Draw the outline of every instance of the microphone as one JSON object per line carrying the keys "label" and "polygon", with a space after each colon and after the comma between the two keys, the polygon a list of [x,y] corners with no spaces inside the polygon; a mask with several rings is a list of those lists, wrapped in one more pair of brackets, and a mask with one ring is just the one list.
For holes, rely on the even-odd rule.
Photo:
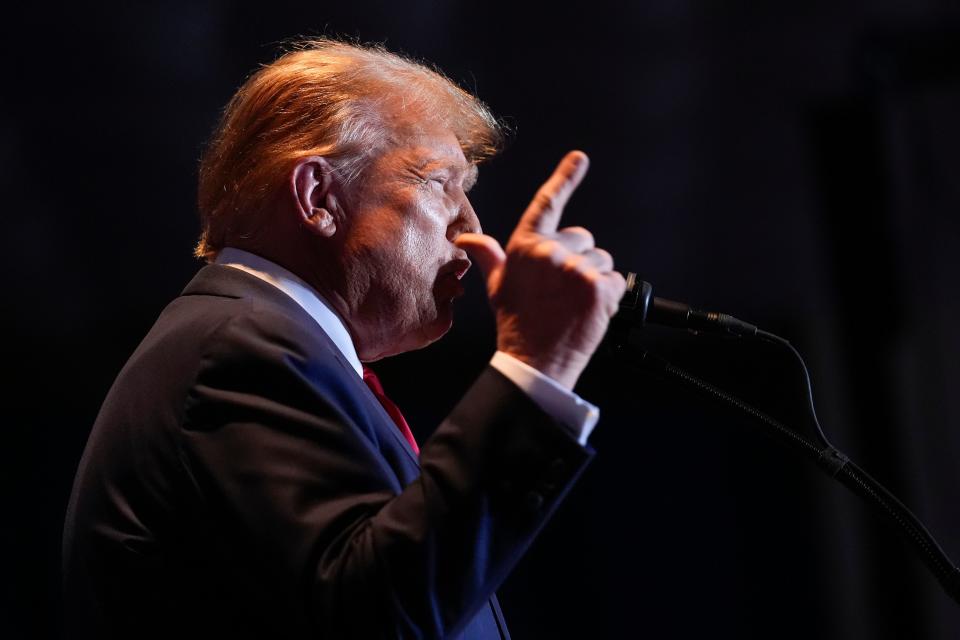
{"label": "microphone", "polygon": [[757,336],[758,327],[726,314],[695,309],[684,303],[653,296],[653,289],[651,284],[640,279],[636,273],[629,272],[626,279],[627,289],[621,301],[618,316],[631,325],[639,327],[648,323],[677,328],[686,329],[694,333],[719,333],[743,337]]}

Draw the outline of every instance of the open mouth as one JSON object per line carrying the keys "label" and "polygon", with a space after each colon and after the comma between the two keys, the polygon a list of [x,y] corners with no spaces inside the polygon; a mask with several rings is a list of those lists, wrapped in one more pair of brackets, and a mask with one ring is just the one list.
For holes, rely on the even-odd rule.
{"label": "open mouth", "polygon": [[438,298],[449,300],[462,296],[465,291],[459,275],[458,277],[455,273],[451,273],[439,279],[435,288]]}
{"label": "open mouth", "polygon": [[471,261],[466,258],[456,258],[445,264],[438,272],[438,280],[445,276],[451,275],[458,281],[462,279],[471,266]]}
{"label": "open mouth", "polygon": [[471,265],[470,260],[465,258],[457,258],[443,265],[438,273],[434,290],[438,299],[443,300],[452,300],[464,294],[464,287],[461,281],[463,277],[469,269]]}

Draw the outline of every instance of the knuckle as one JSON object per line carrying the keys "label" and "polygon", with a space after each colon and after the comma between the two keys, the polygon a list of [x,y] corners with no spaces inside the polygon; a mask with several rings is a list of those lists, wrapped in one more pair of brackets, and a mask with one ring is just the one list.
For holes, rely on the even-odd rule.
{"label": "knuckle", "polygon": [[558,207],[559,201],[558,195],[554,192],[546,189],[542,189],[535,194],[534,202],[539,209],[553,211]]}
{"label": "knuckle", "polygon": [[548,239],[535,243],[530,252],[533,257],[543,260],[548,260],[555,262],[562,260],[563,246],[556,240],[552,239]]}
{"label": "knuckle", "polygon": [[557,173],[563,184],[568,185],[572,184],[576,179],[578,171],[577,164],[573,163],[565,162],[558,167]]}
{"label": "knuckle", "polygon": [[607,251],[601,248],[596,248],[594,250],[599,268],[603,271],[608,271],[612,270],[614,262],[611,254]]}
{"label": "knuckle", "polygon": [[581,268],[587,257],[581,254],[571,253],[564,257],[563,264],[564,268],[569,271],[576,271]]}
{"label": "knuckle", "polygon": [[594,236],[589,230],[581,226],[571,226],[563,229],[561,232],[573,236],[579,236],[585,240],[589,241],[591,245],[594,243]]}

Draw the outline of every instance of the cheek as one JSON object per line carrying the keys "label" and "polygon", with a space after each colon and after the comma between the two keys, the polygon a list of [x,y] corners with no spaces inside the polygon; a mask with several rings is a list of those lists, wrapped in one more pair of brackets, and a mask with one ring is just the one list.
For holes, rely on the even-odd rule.
{"label": "cheek", "polygon": [[428,194],[412,194],[408,192],[397,192],[395,198],[381,202],[379,214],[371,219],[364,232],[364,250],[359,258],[373,286],[374,296],[380,299],[380,305],[389,303],[392,315],[421,318],[432,314],[436,276],[439,267],[447,261],[451,253],[446,236],[448,212],[444,204]]}
{"label": "cheek", "polygon": [[440,207],[421,203],[411,211],[406,219],[400,239],[400,249],[411,270],[429,279],[431,284],[438,268],[446,261],[449,252],[446,246],[446,228],[444,211]]}

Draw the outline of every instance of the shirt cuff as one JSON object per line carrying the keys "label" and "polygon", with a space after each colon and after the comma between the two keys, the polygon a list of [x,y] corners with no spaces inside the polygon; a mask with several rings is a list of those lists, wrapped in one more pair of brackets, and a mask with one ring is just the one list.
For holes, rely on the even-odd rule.
{"label": "shirt cuff", "polygon": [[599,409],[536,369],[502,351],[497,351],[489,364],[519,387],[545,412],[569,430],[578,440],[581,445],[586,445],[588,438],[599,418]]}

